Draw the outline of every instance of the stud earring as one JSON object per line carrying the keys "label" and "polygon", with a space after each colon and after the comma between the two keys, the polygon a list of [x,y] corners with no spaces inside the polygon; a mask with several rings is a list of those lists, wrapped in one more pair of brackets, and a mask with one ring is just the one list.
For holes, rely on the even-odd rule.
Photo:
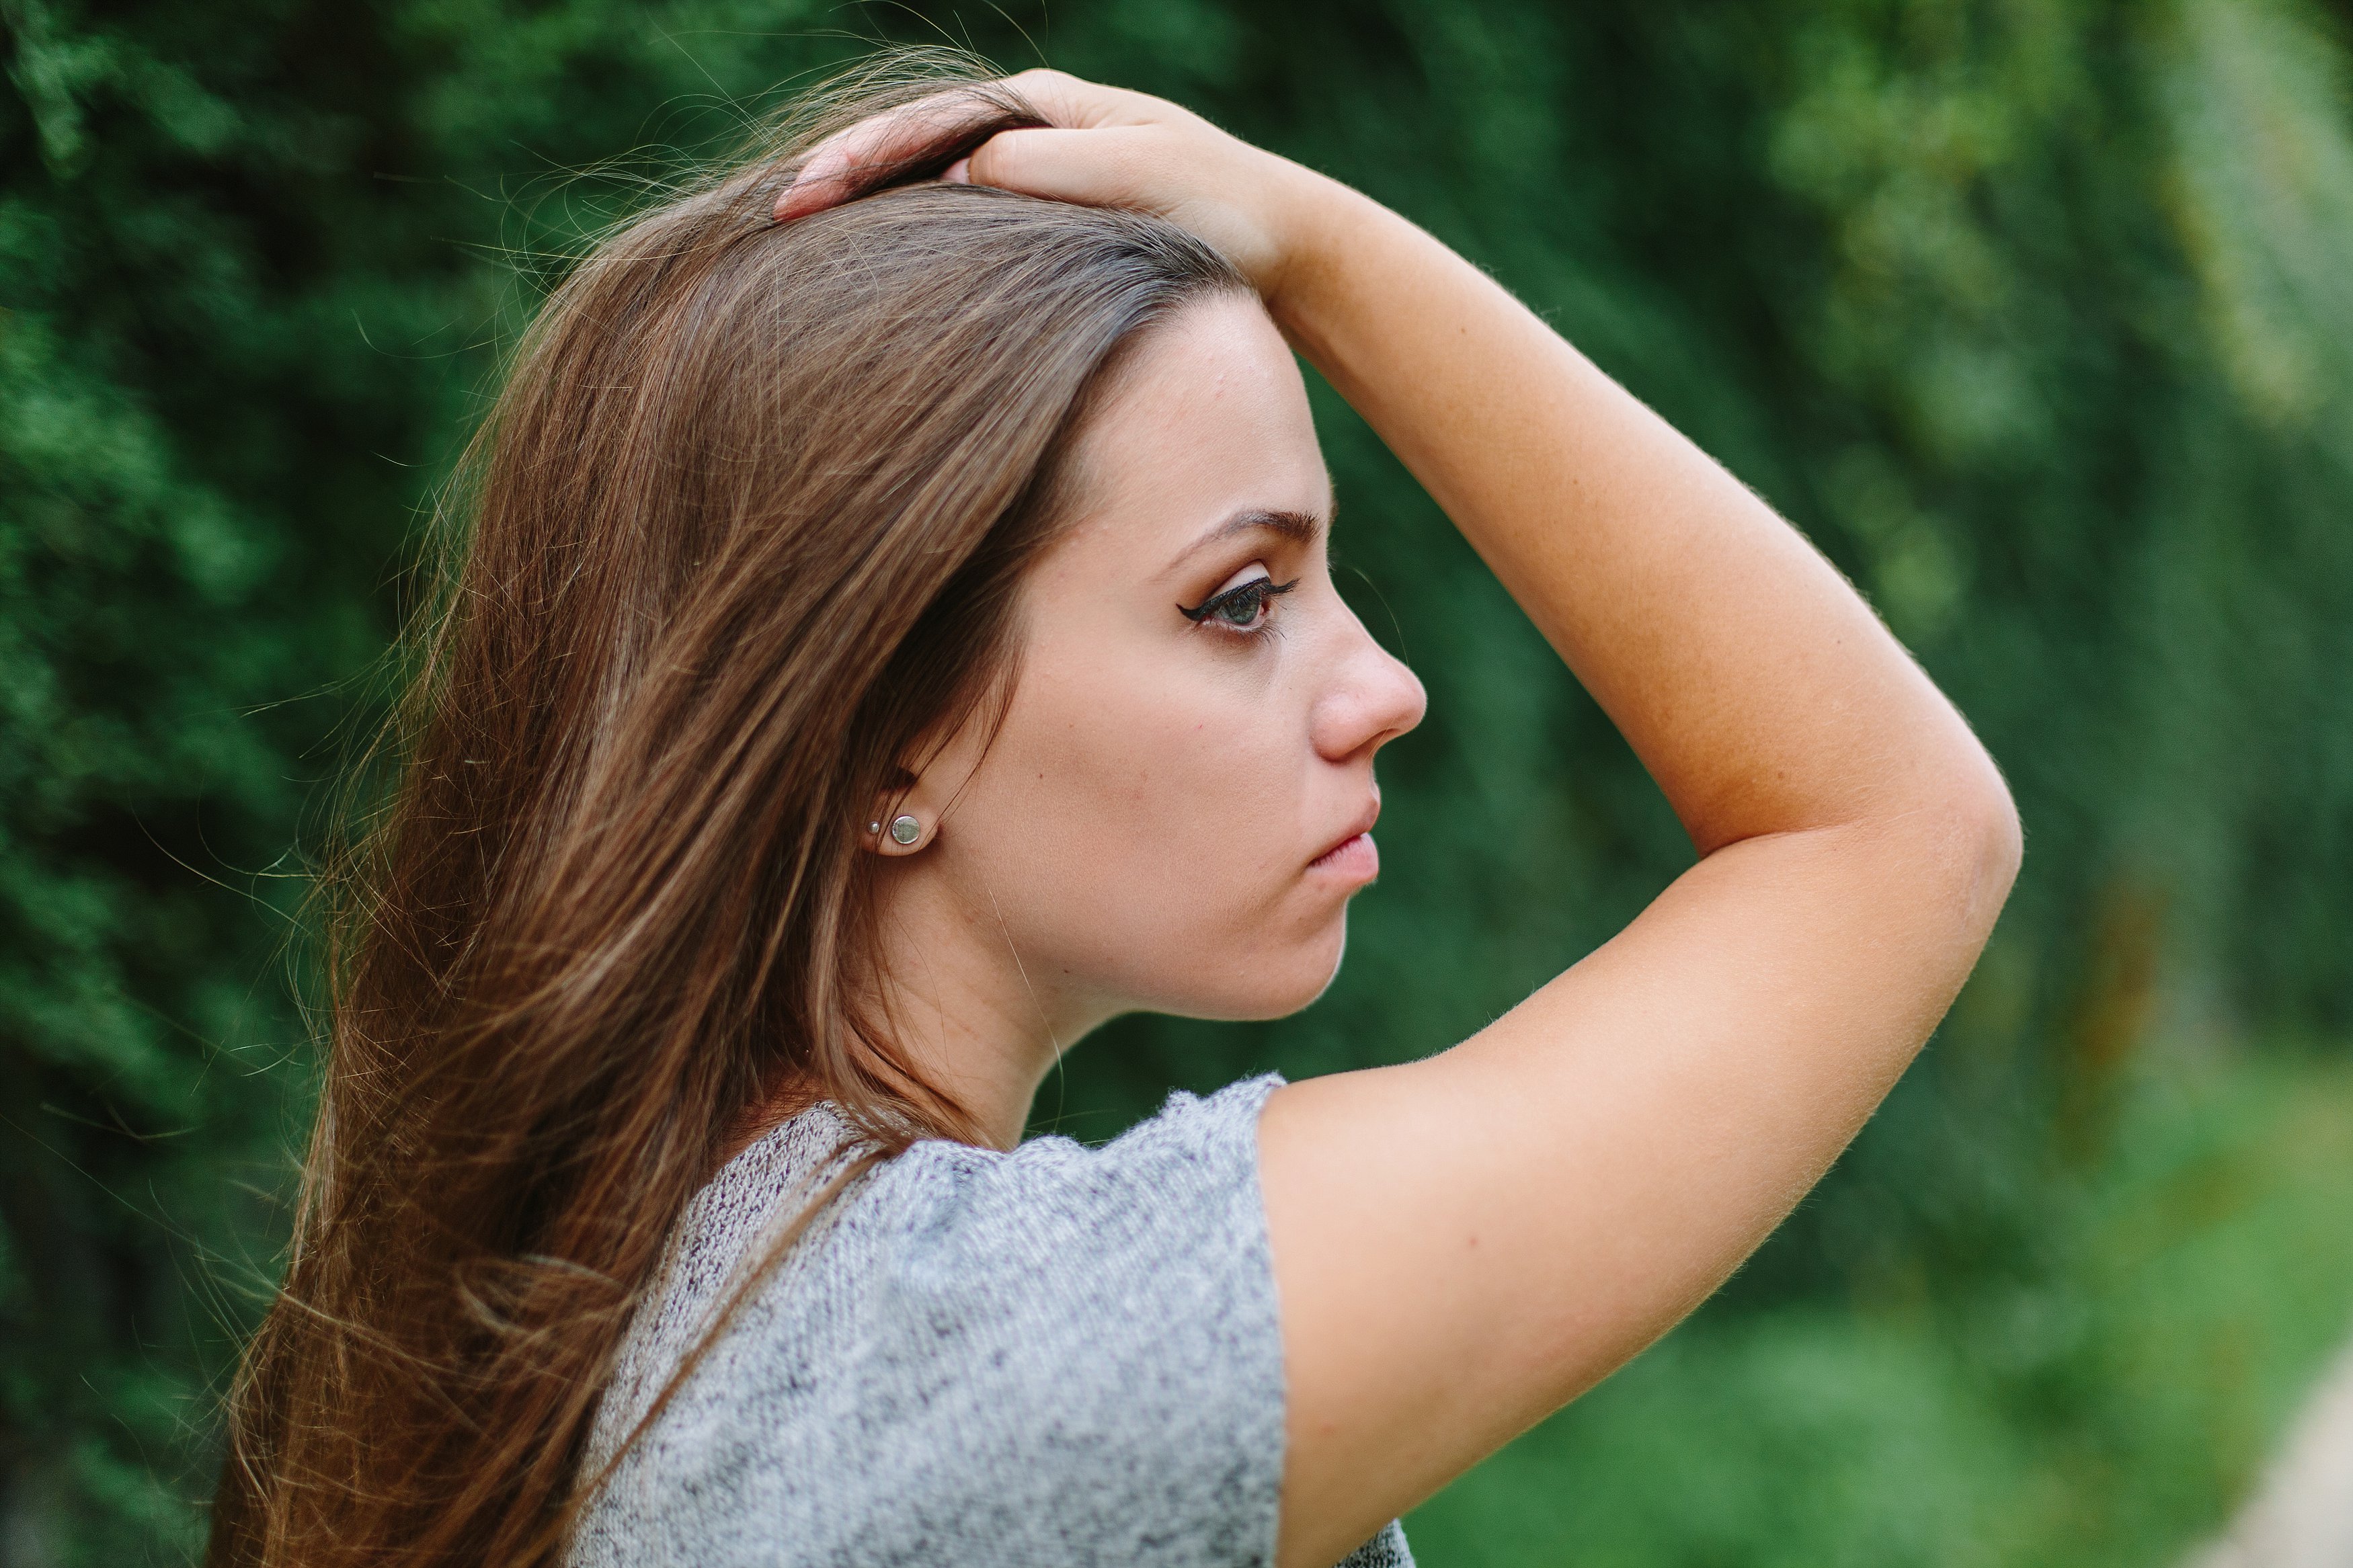
{"label": "stud earring", "polygon": [[879,820],[871,822],[868,826],[869,835],[878,835],[881,832],[882,825]]}
{"label": "stud earring", "polygon": [[922,835],[922,824],[913,816],[902,815],[895,817],[891,823],[890,829],[891,836],[894,841],[902,846],[912,846]]}

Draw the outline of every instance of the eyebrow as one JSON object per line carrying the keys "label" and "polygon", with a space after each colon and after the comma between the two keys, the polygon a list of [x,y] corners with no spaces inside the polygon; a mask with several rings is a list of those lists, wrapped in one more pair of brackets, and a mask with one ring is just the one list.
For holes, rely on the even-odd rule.
{"label": "eyebrow", "polygon": [[1324,519],[1312,514],[1295,511],[1251,509],[1235,514],[1209,529],[1183,548],[1166,569],[1173,573],[1201,550],[1236,535],[1255,531],[1271,531],[1303,544],[1312,543],[1324,531]]}

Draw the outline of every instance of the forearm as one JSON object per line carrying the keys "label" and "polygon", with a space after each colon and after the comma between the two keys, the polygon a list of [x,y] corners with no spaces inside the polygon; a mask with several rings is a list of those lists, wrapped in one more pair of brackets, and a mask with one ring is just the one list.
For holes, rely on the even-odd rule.
{"label": "forearm", "polygon": [[1366,417],[1445,510],[1634,745],[1704,853],[1739,839],[1917,810],[1925,795],[1999,795],[2000,784],[1966,727],[1844,581],[1765,504],[1476,268],[1406,220],[1340,185],[1302,172],[1291,198],[1299,226],[1269,304],[1296,346]]}

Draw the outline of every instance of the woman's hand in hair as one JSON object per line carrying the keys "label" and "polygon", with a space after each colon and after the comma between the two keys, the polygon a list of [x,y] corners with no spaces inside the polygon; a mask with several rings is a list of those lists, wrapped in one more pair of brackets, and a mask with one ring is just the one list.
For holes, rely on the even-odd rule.
{"label": "woman's hand in hair", "polygon": [[[944,178],[1083,205],[1128,208],[1163,216],[1216,246],[1271,302],[1280,291],[1303,195],[1322,182],[1303,168],[1235,138],[1180,106],[1143,93],[1095,84],[1053,69],[1032,69],[995,83],[1031,108],[1047,125],[1000,132],[949,167]],[[921,158],[926,149],[956,141],[959,126],[1002,111],[989,89],[953,89],[857,125],[820,145],[775,205],[778,222],[801,217],[860,194],[860,171]]]}

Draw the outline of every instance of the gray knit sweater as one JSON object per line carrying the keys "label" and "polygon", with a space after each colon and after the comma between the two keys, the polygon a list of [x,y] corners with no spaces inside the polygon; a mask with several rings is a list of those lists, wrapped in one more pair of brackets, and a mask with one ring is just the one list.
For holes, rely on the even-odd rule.
{"label": "gray knit sweater", "polygon": [[[1160,1114],[1100,1150],[1049,1136],[1006,1152],[923,1142],[845,1189],[757,1289],[582,1516],[570,1568],[654,1564],[943,1568],[1225,1568],[1272,1562],[1284,1437],[1282,1360],[1256,1156],[1257,1114],[1278,1078],[1240,1081],[1208,1100],[1176,1094]],[[843,1160],[850,1127],[823,1105],[777,1128],[728,1164],[683,1215],[649,1300],[626,1339],[582,1471],[597,1475],[769,1240]],[[1402,1532],[1393,1524],[1346,1560],[1345,1568],[1411,1568]]]}

